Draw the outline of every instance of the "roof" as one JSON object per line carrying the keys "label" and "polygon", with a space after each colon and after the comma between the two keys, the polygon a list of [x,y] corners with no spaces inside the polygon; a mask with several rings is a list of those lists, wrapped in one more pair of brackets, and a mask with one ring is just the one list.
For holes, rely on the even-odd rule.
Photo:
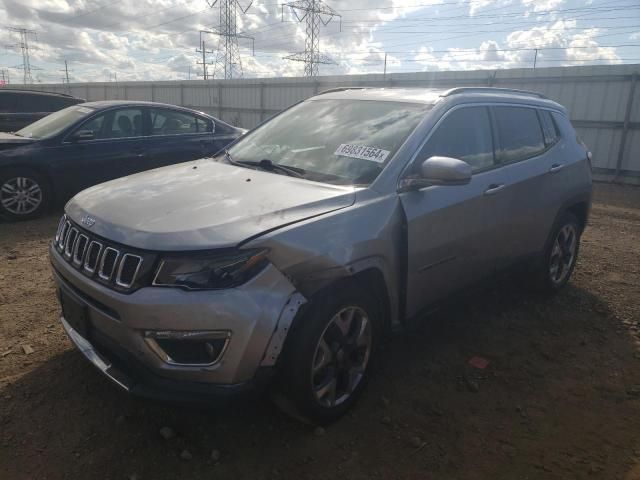
{"label": "roof", "polygon": [[102,100],[98,101],[93,101],[84,103],[83,106],[86,106],[98,108],[103,108],[112,106],[127,105],[133,105],[156,106],[166,106],[177,107],[174,105],[170,105],[162,103],[145,101],[129,100]]}
{"label": "roof", "polygon": [[330,99],[374,100],[383,101],[392,101],[412,103],[434,104],[445,91],[445,89],[426,88],[379,88],[357,87],[343,87],[329,90],[322,92],[314,98],[320,97]]}
{"label": "roof", "polygon": [[6,92],[15,93],[21,93],[38,94],[50,96],[55,96],[73,98],[79,98],[69,94],[57,92],[50,92],[38,90],[30,89],[5,88],[4,88],[0,88],[0,93]]}
{"label": "roof", "polygon": [[82,106],[98,109],[120,106],[152,106],[183,110],[186,112],[195,112],[214,118],[210,114],[188,107],[156,102],[129,100],[102,100],[100,101],[95,101],[83,103]]}
{"label": "roof", "polygon": [[447,100],[453,103],[467,103],[471,101],[496,101],[503,102],[524,103],[555,108],[565,111],[564,107],[550,100],[540,93],[528,91],[503,88],[485,87],[433,88],[394,88],[362,87],[343,87],[322,92],[313,98],[391,101],[413,103],[420,103],[428,105],[433,105],[440,101]]}

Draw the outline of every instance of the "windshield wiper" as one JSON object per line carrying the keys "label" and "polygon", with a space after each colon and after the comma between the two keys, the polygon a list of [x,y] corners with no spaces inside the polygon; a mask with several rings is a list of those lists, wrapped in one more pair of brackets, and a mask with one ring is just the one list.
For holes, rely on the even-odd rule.
{"label": "windshield wiper", "polygon": [[238,161],[234,160],[226,148],[224,151],[225,159],[232,165],[243,167],[256,167],[262,170],[269,171],[279,171],[288,175],[300,178],[304,178],[306,173],[303,169],[290,167],[278,164],[273,162],[269,159],[263,159],[259,161],[252,161],[246,160]]}
{"label": "windshield wiper", "polygon": [[251,162],[257,164],[255,165],[264,170],[271,171],[277,170],[292,176],[300,178],[305,178],[306,171],[300,168],[295,168],[283,165],[276,163],[269,159],[263,159],[258,162]]}

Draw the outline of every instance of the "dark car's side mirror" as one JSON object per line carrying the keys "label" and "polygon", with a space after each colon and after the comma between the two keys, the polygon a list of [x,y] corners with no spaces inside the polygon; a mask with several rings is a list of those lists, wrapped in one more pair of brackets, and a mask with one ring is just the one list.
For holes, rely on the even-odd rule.
{"label": "dark car's side mirror", "polygon": [[415,190],[429,186],[436,185],[464,185],[470,182],[472,175],[472,170],[469,164],[461,160],[449,157],[439,156],[433,156],[423,161],[420,166],[418,175],[403,179],[400,190],[402,191]]}
{"label": "dark car's side mirror", "polygon": [[96,137],[95,136],[94,132],[91,130],[79,130],[72,135],[71,140],[74,142],[80,142],[85,141],[92,140]]}

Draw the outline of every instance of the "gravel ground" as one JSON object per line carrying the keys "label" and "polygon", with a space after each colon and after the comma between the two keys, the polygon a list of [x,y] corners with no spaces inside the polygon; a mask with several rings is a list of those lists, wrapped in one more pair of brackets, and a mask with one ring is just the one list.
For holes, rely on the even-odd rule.
{"label": "gravel ground", "polygon": [[[59,216],[17,224],[0,224],[0,479],[268,479],[272,478],[417,479],[640,479],[640,189],[598,185],[589,229],[584,234],[580,259],[570,286],[551,299],[528,292],[510,277],[494,281],[482,292],[430,316],[420,329],[392,337],[384,347],[384,358],[360,403],[347,417],[324,430],[297,423],[280,414],[264,397],[246,400],[218,410],[163,405],[128,397],[118,391],[73,350],[57,320],[59,310],[45,253]],[[474,355],[490,361],[485,369],[472,368],[468,362]]]}

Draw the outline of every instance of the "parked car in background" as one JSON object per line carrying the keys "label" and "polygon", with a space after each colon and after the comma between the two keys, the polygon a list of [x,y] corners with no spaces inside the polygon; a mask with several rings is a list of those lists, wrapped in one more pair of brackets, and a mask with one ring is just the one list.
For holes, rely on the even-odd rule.
{"label": "parked car in background", "polygon": [[563,106],[534,93],[492,88],[422,89],[369,89],[333,90],[300,102],[262,124],[215,157],[131,176],[84,190],[68,203],[49,251],[62,304],[62,325],[79,350],[113,382],[131,393],[155,396],[208,397],[246,391],[273,376],[298,413],[321,423],[336,419],[352,405],[364,387],[383,333],[417,318],[450,295],[518,262],[527,262],[531,282],[552,293],[566,285],[572,273],[591,203],[590,154],[578,139]]}
{"label": "parked car in background", "polygon": [[212,155],[243,134],[244,130],[227,124],[204,113],[176,106],[146,102],[116,101],[99,101],[70,107],[52,114],[12,134],[0,133],[0,215],[11,220],[37,217],[55,201],[66,199],[83,189],[96,184],[142,171]]}
{"label": "parked car in background", "polygon": [[85,100],[67,94],[20,89],[0,88],[0,132],[9,132],[16,131],[52,113],[73,105],[85,102]]}

